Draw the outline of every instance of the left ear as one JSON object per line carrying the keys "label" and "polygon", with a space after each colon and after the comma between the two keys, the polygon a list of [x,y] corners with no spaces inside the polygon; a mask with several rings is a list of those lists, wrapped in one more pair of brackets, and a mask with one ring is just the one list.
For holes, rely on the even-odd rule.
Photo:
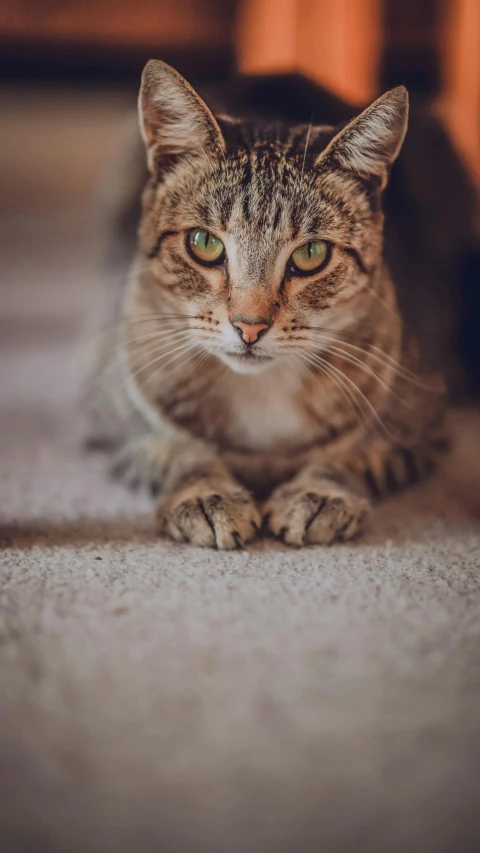
{"label": "left ear", "polygon": [[317,159],[315,165],[318,167],[329,164],[365,177],[377,179],[383,189],[387,182],[389,170],[399,153],[406,133],[408,121],[408,94],[405,87],[399,85],[379,98],[337,134]]}
{"label": "left ear", "polygon": [[159,60],[150,60],[143,71],[139,99],[140,130],[146,146],[148,168],[154,174],[162,169],[163,163],[173,156],[177,157],[188,154],[207,153],[211,155],[220,154],[225,150],[225,143],[219,127],[214,117],[204,102],[185,79],[174,69]]}

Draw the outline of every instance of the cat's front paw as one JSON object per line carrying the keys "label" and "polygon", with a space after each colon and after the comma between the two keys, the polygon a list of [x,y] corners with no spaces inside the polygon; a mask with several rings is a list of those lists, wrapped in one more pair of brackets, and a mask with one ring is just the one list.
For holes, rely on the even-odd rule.
{"label": "cat's front paw", "polygon": [[257,535],[261,521],[259,511],[248,493],[240,487],[229,482],[223,483],[201,480],[160,501],[157,508],[158,532],[168,535],[177,542],[188,542],[200,546],[231,550],[243,547]]}
{"label": "cat's front paw", "polygon": [[276,537],[293,546],[299,546],[307,544],[318,544],[329,545],[336,541],[348,541],[361,533],[370,510],[369,502],[333,484],[326,486],[323,481],[320,487],[313,482],[310,487],[305,485],[287,484],[276,489],[264,507],[264,523],[269,531]]}

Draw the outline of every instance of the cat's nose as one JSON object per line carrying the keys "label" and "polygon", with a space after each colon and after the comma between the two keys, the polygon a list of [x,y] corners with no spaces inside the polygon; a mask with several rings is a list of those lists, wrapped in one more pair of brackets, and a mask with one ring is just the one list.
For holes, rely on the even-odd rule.
{"label": "cat's nose", "polygon": [[265,322],[251,323],[245,322],[241,320],[235,320],[231,323],[237,330],[246,344],[252,344],[256,342],[262,333],[270,328],[270,324]]}

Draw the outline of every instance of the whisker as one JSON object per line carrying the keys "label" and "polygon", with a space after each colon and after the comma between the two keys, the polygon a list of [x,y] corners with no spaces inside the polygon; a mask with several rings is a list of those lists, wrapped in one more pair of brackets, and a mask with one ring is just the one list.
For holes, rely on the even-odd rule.
{"label": "whisker", "polygon": [[313,357],[320,360],[324,368],[330,373],[333,371],[335,375],[354,389],[363,400],[377,423],[388,437],[395,442],[399,439],[392,433],[384,423],[376,410],[370,401],[354,381],[335,366],[327,362],[319,356],[315,354]]}
{"label": "whisker", "polygon": [[178,312],[145,312],[141,314],[133,314],[121,316],[119,319],[121,321],[135,321],[139,319],[146,318],[155,318],[170,317],[190,319],[196,319],[197,315],[186,314]]}
{"label": "whisker", "polygon": [[[162,341],[158,346],[154,344],[145,345],[144,350],[148,345],[148,350],[146,353],[147,356],[152,356],[158,353],[173,351],[172,348],[172,344],[180,344],[189,340],[190,336],[186,332],[182,332],[180,337],[173,339],[175,340]],[[141,355],[141,353],[137,353],[137,355]]]}
{"label": "whisker", "polygon": [[[312,330],[329,333],[338,342],[348,346],[356,351],[371,355],[382,361],[387,361],[405,380],[409,380],[423,389],[438,393],[443,393],[444,389],[441,385],[436,386],[423,380],[415,373],[407,368],[392,356],[371,342],[359,335],[353,333],[331,329],[324,327],[307,327]],[[338,335],[347,336],[365,343],[368,349],[365,349],[354,344],[349,341],[338,341]]]}
{"label": "whisker", "polygon": [[[141,337],[128,342],[115,340],[110,348],[103,353],[104,359],[109,363],[104,368],[104,372],[109,369],[115,367],[115,357],[120,351],[134,352],[142,349],[142,342],[145,349],[148,345],[148,341]],[[155,346],[155,340],[151,344],[149,353],[153,354],[161,349],[163,350],[182,339],[187,339],[189,336],[189,329],[178,331],[173,331],[167,335],[163,335],[155,334],[161,344],[160,348]]]}
{"label": "whisker", "polygon": [[365,422],[367,419],[366,414],[348,387],[346,388],[342,385],[335,375],[330,374],[326,369],[324,365],[319,363],[314,357],[313,354],[306,354],[304,351],[299,354],[311,365],[321,372],[325,376],[330,379],[333,383],[342,393],[344,395],[356,414]]}
{"label": "whisker", "polygon": [[307,152],[311,133],[312,130],[314,114],[312,113],[309,126],[307,131],[305,148],[304,152],[301,173],[302,178],[304,173]]}
{"label": "whisker", "polygon": [[164,343],[170,343],[178,337],[188,335],[191,329],[185,329],[183,330],[171,330],[168,332],[154,332],[143,336],[120,342],[126,347],[133,347],[148,341],[160,340]]}
{"label": "whisker", "polygon": [[392,315],[397,316],[398,314],[398,309],[396,304],[391,305],[385,298],[378,293],[375,289],[368,281],[364,281],[363,284],[379,301],[386,310]]}
{"label": "whisker", "polygon": [[298,379],[300,384],[302,383],[302,379],[300,371],[298,369],[297,370],[298,366],[295,356],[297,354],[292,354],[288,359],[288,365],[291,366],[295,373]]}
{"label": "whisker", "polygon": [[83,340],[85,344],[90,342],[101,335],[105,335],[121,328],[123,324],[149,322],[155,321],[165,323],[170,321],[181,320],[197,320],[195,316],[179,314],[155,313],[150,314],[134,315],[118,318],[114,321],[110,323],[104,324],[99,328],[94,331]]}
{"label": "whisker", "polygon": [[361,397],[364,401],[376,421],[386,435],[395,442],[397,441],[397,437],[390,431],[383,421],[370,401],[364,393],[353,380],[336,367],[328,363],[328,369],[332,370],[351,386]]}
{"label": "whisker", "polygon": [[210,354],[208,351],[204,351],[199,354],[195,353],[195,352],[188,356],[182,364],[182,362],[173,369],[176,369],[182,365],[185,366],[189,361],[193,360],[192,368],[198,371],[199,367],[207,360]]}
{"label": "whisker", "polygon": [[[342,348],[329,344],[327,346],[327,351],[338,355],[349,363],[357,366],[364,370],[377,380],[379,384],[385,391],[393,396],[407,408],[412,408],[412,403],[399,395],[393,387],[387,385],[372,368],[360,359],[346,352]],[[317,341],[320,339],[312,339]]]}
{"label": "whisker", "polygon": [[208,350],[204,350],[194,364],[195,369],[197,369],[205,362],[207,358],[211,355]]}
{"label": "whisker", "polygon": [[[129,378],[133,378],[139,373],[148,368],[151,363],[155,363],[163,358],[192,343],[188,337],[188,333],[182,333],[183,337],[173,341],[177,346],[172,349],[171,345],[172,341],[162,341],[161,346],[153,346],[149,348],[147,356],[154,356],[159,353],[160,355],[156,358],[152,358],[151,362],[142,365],[132,373],[127,365],[126,368],[127,376],[120,386],[124,387]],[[92,373],[90,377],[90,381],[102,381],[117,369],[120,368],[121,372],[125,370],[121,363],[114,356],[119,354],[114,347],[107,355],[106,363],[101,366],[99,370]]]}
{"label": "whisker", "polygon": [[311,338],[319,342],[324,342],[333,341],[349,347],[355,351],[376,359],[382,363],[386,363],[398,372],[402,372],[406,373],[408,378],[416,379],[415,374],[412,373],[411,378],[406,368],[405,369],[400,363],[387,353],[377,348],[382,355],[377,354],[377,353],[359,346],[348,341],[339,340],[339,338],[332,334],[322,335],[322,338]]}
{"label": "whisker", "polygon": [[220,333],[215,330],[211,330],[200,326],[190,326],[183,329],[179,329],[175,327],[165,330],[161,330],[154,332],[152,332],[140,337],[121,341],[125,345],[129,345],[155,338],[166,338],[173,337],[177,335],[194,331],[198,331],[220,334]]}
{"label": "whisker", "polygon": [[102,327],[102,329],[107,329],[119,327],[123,325],[148,322],[153,322],[164,323],[184,320],[186,321],[197,320],[198,318],[192,315],[169,312],[153,312],[137,315],[129,315],[117,318],[117,320]]}
{"label": "whisker", "polygon": [[[120,334],[122,331],[122,321],[118,321],[96,331],[91,335],[80,342],[79,347],[83,348],[94,343],[95,346],[104,347],[108,344],[112,352],[118,346],[119,340],[116,333]],[[133,321],[137,323],[157,321],[161,323],[161,328],[152,334],[157,335],[184,330],[196,330],[212,332],[213,329],[186,325],[182,323],[175,323],[173,319],[169,318],[164,319],[155,315],[147,315]],[[127,323],[131,318],[126,318],[124,322]],[[189,320],[197,318],[188,317]],[[124,330],[129,326],[123,326]]]}
{"label": "whisker", "polygon": [[[146,380],[150,382],[157,378],[159,371],[164,370],[180,358],[182,358],[185,352],[187,352],[192,349],[196,349],[198,346],[198,342],[188,344],[183,347],[182,351],[168,361],[162,367],[155,370],[153,374]],[[190,359],[190,358],[180,363],[185,365]]]}
{"label": "whisker", "polygon": [[[168,352],[163,352],[163,354],[155,358],[143,365],[132,373],[130,375],[130,379],[134,378],[142,372],[150,367],[154,364],[158,362],[163,361],[164,358],[173,353],[183,349],[189,348],[194,346],[198,346],[198,342],[188,342],[188,341],[181,344]],[[162,366],[165,368],[167,365]]]}

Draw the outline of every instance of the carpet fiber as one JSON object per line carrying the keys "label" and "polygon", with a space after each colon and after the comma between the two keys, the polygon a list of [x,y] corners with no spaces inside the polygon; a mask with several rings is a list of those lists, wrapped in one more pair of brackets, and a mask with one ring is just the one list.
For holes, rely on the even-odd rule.
{"label": "carpet fiber", "polygon": [[[106,478],[104,459],[81,451],[74,411],[84,365],[82,343],[97,303],[99,282],[74,217],[37,222],[24,264],[10,236],[5,241],[5,282],[0,313],[0,508],[0,679],[1,850],[65,853],[174,853],[405,852],[474,853],[480,849],[480,418],[473,411],[455,414],[456,452],[436,478],[379,506],[368,535],[357,544],[292,551],[268,541],[236,554],[205,551],[155,539],[148,498],[130,493]],[[53,229],[56,251],[45,254]],[[21,219],[22,245],[28,223]]]}

